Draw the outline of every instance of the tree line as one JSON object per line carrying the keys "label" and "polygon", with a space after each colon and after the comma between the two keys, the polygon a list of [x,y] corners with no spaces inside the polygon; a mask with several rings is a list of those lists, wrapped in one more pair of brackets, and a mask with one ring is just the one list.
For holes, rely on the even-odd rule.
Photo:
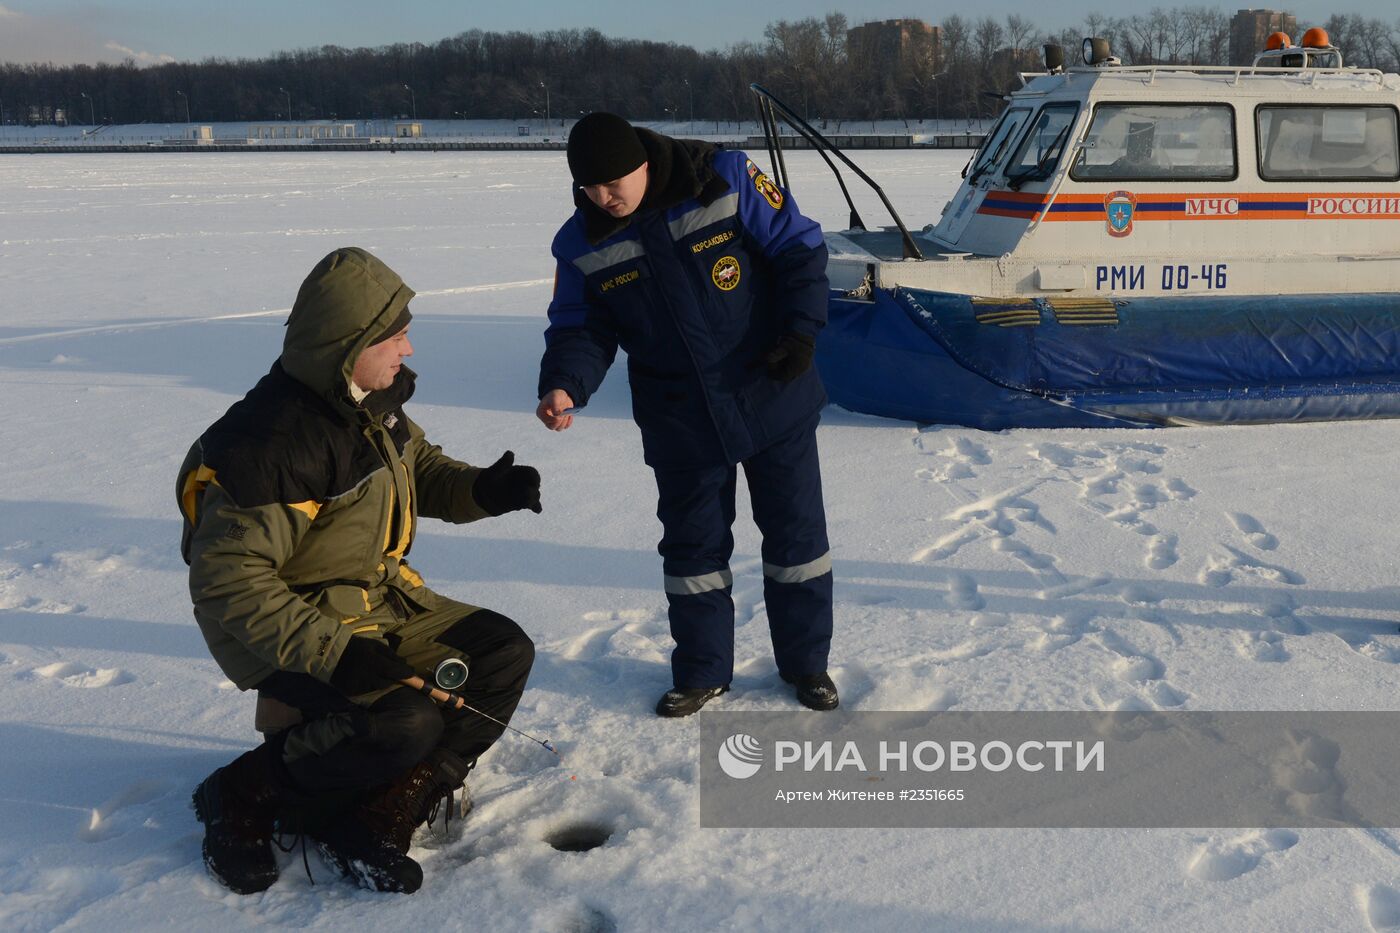
{"label": "tree line", "polygon": [[[955,14],[941,21],[941,44],[913,45],[897,56],[847,39],[851,24],[844,14],[768,23],[761,39],[706,52],[674,43],[609,38],[595,29],[538,33],[469,31],[431,44],[414,43],[350,49],[334,46],[283,52],[259,59],[220,59],[141,66],[130,60],[113,65],[0,64],[0,115],[6,123],[146,123],[413,118],[548,120],[560,126],[585,112],[605,108],[638,120],[737,121],[755,117],[749,83],[761,83],[806,117],[827,120],[985,118],[1000,110],[999,95],[1018,85],[1017,72],[1039,68],[1041,44],[1057,41],[1075,61],[1082,36],[1105,36],[1124,63],[1228,64],[1230,15],[1208,7],[1179,7],[1128,17],[1091,14],[1082,25],[1048,32],[1021,16],[966,18]],[[1400,67],[1400,23],[1338,13],[1323,24],[1350,64],[1393,71]]]}

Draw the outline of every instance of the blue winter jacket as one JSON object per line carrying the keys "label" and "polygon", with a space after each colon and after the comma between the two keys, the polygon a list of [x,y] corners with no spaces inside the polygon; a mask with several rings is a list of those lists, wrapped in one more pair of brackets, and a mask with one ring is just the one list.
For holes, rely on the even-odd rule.
{"label": "blue winter jacket", "polygon": [[827,253],[818,224],[801,214],[788,193],[778,188],[743,152],[718,150],[710,144],[674,140],[640,129],[651,167],[646,198],[634,214],[618,222],[577,193],[578,209],[552,242],[558,267],[539,385],[540,396],[555,388],[566,390],[578,406],[584,405],[600,385],[620,346],[627,354],[634,418],[642,432],[645,460],[655,468],[678,468],[739,463],[812,418],[827,400],[815,368],[785,385],[768,377],[763,359],[785,331],[814,336],[826,322],[828,285],[825,272]]}

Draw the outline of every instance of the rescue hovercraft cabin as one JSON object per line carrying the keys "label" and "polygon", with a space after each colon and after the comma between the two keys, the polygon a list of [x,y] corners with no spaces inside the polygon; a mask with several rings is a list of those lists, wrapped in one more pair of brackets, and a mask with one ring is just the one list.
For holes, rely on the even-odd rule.
{"label": "rescue hovercraft cabin", "polygon": [[[852,229],[830,235],[831,319],[819,342],[818,360],[833,401],[849,409],[897,418],[997,429],[1014,426],[1131,426],[1400,417],[1400,75],[1346,67],[1322,30],[1310,30],[1299,48],[1277,33],[1252,67],[1121,66],[1101,39],[1085,40],[1082,64],[1066,68],[1058,47],[1047,47],[1047,72],[1024,76],[937,223],[912,234],[905,229]],[[759,88],[772,141],[777,139],[773,104],[792,114]]]}

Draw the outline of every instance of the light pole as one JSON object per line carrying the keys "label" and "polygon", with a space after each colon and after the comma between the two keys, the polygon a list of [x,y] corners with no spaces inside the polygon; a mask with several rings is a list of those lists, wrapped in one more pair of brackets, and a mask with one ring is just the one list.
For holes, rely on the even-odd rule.
{"label": "light pole", "polygon": [[404,83],[403,88],[409,92],[411,101],[411,116],[416,122],[416,97],[412,88],[408,85]]}
{"label": "light pole", "polygon": [[85,92],[80,92],[80,96],[85,99],[86,99],[89,105],[90,115],[90,125],[95,127],[95,112],[92,98]]}
{"label": "light pole", "polygon": [[544,90],[545,100],[545,117],[546,127],[547,129],[550,118],[550,110],[549,91],[547,85],[541,80],[538,85]]}
{"label": "light pole", "polygon": [[292,118],[290,98],[290,93],[284,88],[279,87],[279,91],[286,96],[287,119],[290,124]]}
{"label": "light pole", "polygon": [[687,90],[689,107],[689,119],[688,134],[693,136],[694,130],[694,119],[693,90],[688,77],[683,80]]}
{"label": "light pole", "polygon": [[191,122],[190,118],[189,101],[185,92],[178,90],[174,91],[179,97],[183,99],[186,119],[185,121],[187,125]]}
{"label": "light pole", "polygon": [[[946,71],[942,72],[935,72],[932,76],[932,81],[934,100],[934,112],[935,120],[939,120],[941,108],[940,97],[939,80],[947,75]],[[934,131],[937,132],[937,124]]]}

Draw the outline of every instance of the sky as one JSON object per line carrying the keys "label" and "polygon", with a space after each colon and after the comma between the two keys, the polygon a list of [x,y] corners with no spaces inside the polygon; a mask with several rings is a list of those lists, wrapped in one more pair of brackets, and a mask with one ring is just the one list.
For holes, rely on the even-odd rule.
{"label": "sky", "polygon": [[[724,48],[736,42],[761,40],[764,27],[771,21],[843,12],[852,23],[909,16],[935,23],[954,12],[967,16],[1020,14],[1049,30],[1075,24],[1094,9],[1122,15],[1145,12],[1155,6],[1196,5],[1188,0],[1065,0],[1047,17],[1043,0],[993,0],[975,8],[897,0],[769,0],[757,14],[750,0],[710,0],[701,7],[640,0],[597,0],[588,4],[557,0],[505,4],[440,0],[411,0],[392,4],[377,0],[163,0],[3,0],[0,4],[0,62],[97,63],[132,59],[144,64],[215,57],[261,57],[277,51],[332,44],[351,47],[407,42],[430,43],[468,30],[540,32],[559,28],[595,28],[610,36],[686,43],[701,49]],[[1393,0],[1338,0],[1338,5],[1311,0],[1286,7],[1308,23],[1339,11],[1392,20],[1397,15]]]}

